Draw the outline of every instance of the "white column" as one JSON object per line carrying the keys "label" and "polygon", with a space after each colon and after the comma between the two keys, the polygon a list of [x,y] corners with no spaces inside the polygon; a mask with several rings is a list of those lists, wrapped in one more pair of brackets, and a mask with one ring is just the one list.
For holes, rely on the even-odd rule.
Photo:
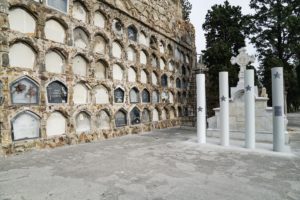
{"label": "white column", "polygon": [[197,93],[197,133],[198,143],[202,144],[206,143],[206,100],[205,81],[205,74],[198,74],[196,75]]}
{"label": "white column", "polygon": [[284,84],[283,80],[284,80],[283,72],[283,68],[281,67],[275,67],[277,68],[272,68],[272,93],[273,113],[273,150],[279,152],[283,152],[284,150],[285,139],[284,136],[285,131],[284,116]]}
{"label": "white column", "polygon": [[254,149],[255,147],[255,106],[254,79],[254,70],[246,70],[245,73],[245,97],[244,95],[245,101],[244,100],[245,108],[245,147],[247,148]]}
{"label": "white column", "polygon": [[229,96],[228,77],[228,72],[219,72],[219,85],[220,105],[220,121],[221,141],[221,145],[225,146],[229,146]]}

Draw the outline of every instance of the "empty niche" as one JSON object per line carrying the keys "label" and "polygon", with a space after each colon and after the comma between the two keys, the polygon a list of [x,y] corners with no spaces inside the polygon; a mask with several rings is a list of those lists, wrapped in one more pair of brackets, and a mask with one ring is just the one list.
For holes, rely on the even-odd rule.
{"label": "empty niche", "polygon": [[161,86],[164,87],[168,87],[168,78],[166,74],[163,74],[161,77]]}
{"label": "empty niche", "polygon": [[117,88],[116,90],[115,88],[114,95],[114,102],[117,103],[123,103],[124,101],[124,90],[120,89],[122,88]]}
{"label": "empty niche", "polygon": [[136,76],[136,72],[134,68],[132,67],[130,67],[128,71],[128,81],[131,82],[136,82],[137,79],[136,78],[137,74]]}
{"label": "empty niche", "polygon": [[72,14],[75,19],[85,22],[87,22],[87,13],[86,9],[82,6],[82,4],[78,2],[74,2],[73,7],[73,11],[72,11],[73,13]]}
{"label": "empty niche", "polygon": [[146,33],[141,32],[141,34],[139,36],[139,43],[146,46],[147,47],[149,47],[149,40],[145,34]]}
{"label": "empty niche", "polygon": [[176,80],[176,88],[180,89],[181,87],[181,81],[178,77]]}
{"label": "empty niche", "polygon": [[159,103],[159,92],[155,90],[155,91],[152,92],[152,103]]}
{"label": "empty niche", "polygon": [[148,109],[144,109],[142,113],[142,121],[143,123],[147,123],[150,122],[150,111]]}
{"label": "empty niche", "polygon": [[175,113],[175,109],[173,108],[171,108],[169,113],[170,115],[170,119],[175,119],[176,117]]}
{"label": "empty niche", "polygon": [[144,70],[142,70],[141,73],[141,83],[146,84],[148,83],[148,79],[147,72]]}
{"label": "empty niche", "polygon": [[123,25],[119,19],[114,19],[112,23],[112,27],[113,31],[120,35],[123,34]]}
{"label": "empty niche", "polygon": [[180,59],[180,52],[178,48],[176,48],[175,51],[175,59],[178,60]]}
{"label": "empty niche", "polygon": [[96,13],[95,11],[94,20],[94,25],[100,28],[105,28],[106,20],[103,14],[98,11]]}
{"label": "empty niche", "polygon": [[94,50],[95,53],[102,54],[104,55],[106,52],[106,41],[103,37],[98,35],[98,36],[95,37],[94,42],[95,43]]}
{"label": "empty niche", "polygon": [[65,31],[64,27],[58,22],[55,20],[51,19],[47,21],[45,25],[45,29],[44,30],[46,39],[52,40],[52,41],[60,43],[65,43],[66,34]]}
{"label": "empty niche", "polygon": [[155,122],[159,121],[159,113],[157,109],[155,108],[152,113],[152,121]]}
{"label": "empty niche", "polygon": [[46,71],[53,73],[63,73],[64,60],[60,54],[55,51],[50,51],[46,53],[45,60],[45,65]]}
{"label": "empty niche", "polygon": [[73,100],[74,104],[87,104],[89,100],[89,93],[88,89],[85,85],[81,84],[76,84],[73,89]]}
{"label": "empty niche", "polygon": [[9,51],[9,56],[10,66],[13,67],[18,67],[30,69],[33,69],[35,65],[36,59],[36,55],[32,48],[28,45],[24,43],[20,42],[11,45]]}
{"label": "empty niche", "polygon": [[182,74],[182,75],[186,75],[186,69],[183,65],[182,67],[182,72],[181,70]]}
{"label": "empty niche", "polygon": [[155,36],[151,36],[150,39],[150,47],[154,49],[157,49],[157,38],[156,40]]}
{"label": "empty niche", "polygon": [[110,129],[111,127],[110,122],[111,122],[109,114],[106,111],[102,110],[97,114],[97,121],[96,125],[98,129]]}
{"label": "empty niche", "polygon": [[116,127],[122,127],[127,125],[127,118],[126,114],[127,115],[125,111],[124,110],[120,110],[116,113],[115,117],[115,121]]}
{"label": "empty niche", "polygon": [[27,77],[23,77],[23,78],[17,80],[12,83],[10,87],[11,93],[11,97],[13,105],[14,104],[36,104],[38,103],[39,95],[39,89],[37,84],[32,80]]}
{"label": "empty niche", "polygon": [[180,107],[178,107],[178,117],[182,117],[182,108]]}
{"label": "empty niche", "polygon": [[153,71],[152,74],[152,84],[154,85],[158,85],[158,80],[157,76]]}
{"label": "empty niche", "polygon": [[122,49],[121,45],[117,42],[113,42],[112,47],[112,53],[113,57],[120,59],[122,56]]}
{"label": "empty niche", "polygon": [[72,68],[73,72],[75,75],[86,76],[87,74],[87,62],[82,56],[78,55],[73,58],[73,63]]}
{"label": "empty niche", "polygon": [[109,100],[109,93],[106,87],[102,86],[99,86],[95,88],[95,94],[96,104],[106,104],[110,103]]}
{"label": "empty niche", "polygon": [[150,103],[150,94],[148,90],[146,89],[145,88],[142,92],[142,102],[145,103]]}
{"label": "empty niche", "polygon": [[113,79],[116,80],[122,81],[124,77],[124,72],[121,66],[117,64],[114,64],[113,67]]}
{"label": "empty niche", "polygon": [[131,110],[130,115],[130,121],[132,125],[140,124],[141,123],[140,110],[136,107],[135,107]]}
{"label": "empty niche", "polygon": [[165,109],[162,109],[161,116],[161,120],[166,120],[167,118],[167,113]]}
{"label": "empty niche", "polygon": [[56,9],[63,12],[67,13],[68,9],[68,1],[70,0],[47,0],[47,5]]}
{"label": "empty niche", "polygon": [[68,94],[68,90],[66,86],[62,83],[58,81],[55,81],[51,83],[47,86],[47,91],[48,103],[67,103]]}
{"label": "empty niche", "polygon": [[14,8],[9,11],[9,13],[8,17],[10,28],[10,29],[24,33],[34,34],[36,29],[36,22],[32,15],[23,9],[19,8]]}
{"label": "empty niche", "polygon": [[137,88],[132,88],[130,91],[130,103],[139,103],[139,92]]}
{"label": "empty niche", "polygon": [[106,70],[107,68],[105,63],[101,61],[100,61],[96,63],[95,68],[95,77],[97,80],[101,80],[106,79]]}
{"label": "empty niche", "polygon": [[86,132],[90,132],[91,130],[91,118],[89,114],[83,111],[81,111],[81,112],[77,114],[76,119],[76,131],[77,133]]}
{"label": "empty niche", "polygon": [[161,40],[159,43],[159,50],[161,54],[164,54],[165,53],[164,44]]}
{"label": "empty niche", "polygon": [[167,46],[169,56],[173,56],[173,49],[171,45],[169,43],[168,48]]}
{"label": "empty niche", "polygon": [[174,62],[171,60],[169,63],[168,68],[169,66],[169,71],[174,71]]}
{"label": "empty niche", "polygon": [[152,54],[151,63],[152,67],[157,68],[155,67],[159,67],[159,64],[158,59],[155,54]]}
{"label": "empty niche", "polygon": [[137,29],[132,25],[128,27],[128,39],[133,41],[137,41]]}
{"label": "empty niche", "polygon": [[163,70],[165,69],[166,64],[164,59],[160,58],[160,69]]}
{"label": "empty niche", "polygon": [[66,118],[59,112],[55,112],[51,113],[47,120],[46,127],[46,133],[49,138],[51,136],[62,135],[66,133]]}
{"label": "empty niche", "polygon": [[79,28],[75,28],[73,33],[74,35],[74,46],[77,47],[84,49],[88,47],[89,42],[89,38],[85,31],[82,30],[84,29]]}
{"label": "empty niche", "polygon": [[29,139],[38,138],[40,135],[40,117],[33,113],[29,111],[23,111],[15,116],[12,120],[12,139],[15,140]]}
{"label": "empty niche", "polygon": [[147,57],[146,53],[142,50],[140,53],[140,63],[144,65],[148,64],[147,63]]}
{"label": "empty niche", "polygon": [[136,53],[135,49],[130,46],[129,48],[128,46],[127,53],[127,57],[128,61],[130,61],[135,62],[136,60]]}
{"label": "empty niche", "polygon": [[172,92],[169,92],[169,103],[172,103],[173,105],[174,101],[174,96]]}

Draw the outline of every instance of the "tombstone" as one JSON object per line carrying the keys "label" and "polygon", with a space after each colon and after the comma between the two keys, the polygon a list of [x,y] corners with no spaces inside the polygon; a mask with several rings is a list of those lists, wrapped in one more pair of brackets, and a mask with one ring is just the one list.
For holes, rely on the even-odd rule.
{"label": "tombstone", "polygon": [[142,93],[142,102],[145,103],[150,103],[150,94],[148,90],[146,89],[144,89]]}
{"label": "tombstone", "polygon": [[150,111],[148,109],[144,109],[142,113],[142,121],[143,123],[147,123],[150,122]]}
{"label": "tombstone", "polygon": [[136,88],[132,88],[130,91],[130,103],[139,103],[139,92]]}
{"label": "tombstone", "polygon": [[66,86],[60,82],[59,81],[55,81],[51,83],[47,86],[47,91],[48,103],[67,103],[68,94],[68,90]]}
{"label": "tombstone", "polygon": [[12,138],[15,142],[16,140],[29,139],[38,138],[40,135],[40,118],[35,114],[29,111],[23,111],[14,117],[12,121]]}
{"label": "tombstone", "polygon": [[[25,10],[21,8],[12,8],[14,9],[10,9],[8,17],[10,28],[12,30],[18,31],[24,33],[34,34],[36,30],[36,22],[32,15],[30,14]],[[21,19],[23,20],[20,20]]]}
{"label": "tombstone", "polygon": [[117,88],[114,92],[114,99],[115,103],[123,103],[124,101],[124,92],[121,88]]}
{"label": "tombstone", "polygon": [[61,43],[65,43],[66,35],[64,27],[58,22],[56,20],[51,19],[47,21],[46,21],[44,30],[45,34],[45,38],[49,40],[51,40],[55,42]]}
{"label": "tombstone", "polygon": [[116,127],[122,127],[127,125],[127,119],[125,111],[121,110],[120,110],[116,113],[115,117],[115,121]]}
{"label": "tombstone", "polygon": [[48,137],[53,136],[62,135],[66,133],[66,119],[61,113],[57,112],[53,112],[48,118],[47,120],[46,127],[46,133]]}
{"label": "tombstone", "polygon": [[83,112],[78,113],[76,117],[76,133],[89,132],[91,129],[91,120],[90,115],[85,112],[81,111]]}
{"label": "tombstone", "polygon": [[134,107],[130,113],[130,117],[131,123],[132,125],[136,125],[141,123],[140,113],[139,109],[135,107],[135,109]]}
{"label": "tombstone", "polygon": [[12,45],[9,50],[9,55],[10,67],[18,67],[22,68],[33,69],[35,65],[36,59],[36,55],[32,48],[28,45],[24,43],[20,42],[19,42]]}
{"label": "tombstone", "polygon": [[152,103],[159,103],[159,95],[158,91],[153,91],[152,94]]}
{"label": "tombstone", "polygon": [[37,84],[32,80],[26,77],[24,77],[22,78],[17,80],[11,84],[10,88],[11,92],[11,96],[12,104],[38,104],[39,100],[39,89]]}
{"label": "tombstone", "polygon": [[47,3],[47,5],[51,7],[56,9],[65,13],[67,13],[68,9],[68,1],[70,0],[48,0]]}
{"label": "tombstone", "polygon": [[110,129],[111,127],[110,122],[111,122],[109,114],[106,111],[102,110],[101,110],[99,114],[97,116],[97,124],[96,122],[97,128],[102,129]]}

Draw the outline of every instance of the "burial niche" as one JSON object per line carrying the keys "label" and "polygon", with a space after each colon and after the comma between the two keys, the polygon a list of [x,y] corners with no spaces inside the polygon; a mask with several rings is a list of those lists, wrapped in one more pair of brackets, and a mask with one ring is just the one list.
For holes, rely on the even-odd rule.
{"label": "burial niche", "polygon": [[169,92],[169,103],[173,104],[174,102],[174,96],[172,92]]}
{"label": "burial niche", "polygon": [[164,54],[165,53],[164,44],[161,40],[159,43],[159,50],[161,54]]}
{"label": "burial niche", "polygon": [[89,38],[87,34],[83,29],[79,28],[75,28],[73,33],[74,37],[74,46],[77,47],[84,49],[88,47],[89,43]]}
{"label": "burial niche", "polygon": [[158,59],[155,54],[152,54],[151,64],[152,66],[153,67],[155,68],[160,66],[159,65]]}
{"label": "burial niche", "polygon": [[155,90],[155,91],[152,92],[152,103],[159,103],[159,92]]}
{"label": "burial niche", "polygon": [[144,109],[142,113],[142,121],[143,123],[147,123],[150,122],[150,111],[148,109]]}
{"label": "burial niche", "polygon": [[58,22],[55,20],[51,19],[46,22],[44,30],[46,39],[51,40],[55,42],[61,43],[65,43],[66,34],[65,31],[64,27]]}
{"label": "burial niche", "polygon": [[96,63],[95,68],[95,77],[97,80],[101,80],[106,79],[106,64],[102,61],[100,61]]}
{"label": "burial niche", "polygon": [[73,66],[72,64],[73,73],[76,75],[82,76],[86,76],[87,74],[87,64],[88,66],[87,62],[82,56],[78,55],[73,58]]}
{"label": "burial niche", "polygon": [[89,100],[89,93],[88,88],[84,85],[80,83],[78,84],[76,84],[73,89],[74,93],[73,91],[73,100],[74,104],[87,104]]}
{"label": "burial niche", "polygon": [[0,81],[0,104],[1,106],[4,100],[3,89],[3,84],[1,80]]}
{"label": "burial niche", "polygon": [[128,71],[128,81],[131,82],[136,82],[137,78],[136,79],[136,75],[137,77],[135,69],[132,67],[130,67]]}
{"label": "burial niche", "polygon": [[110,103],[109,100],[109,93],[106,87],[105,87],[101,85],[101,86],[95,88],[95,94],[96,104],[106,104]]}
{"label": "burial niche", "polygon": [[136,28],[132,25],[128,27],[128,39],[136,42],[137,40],[137,32]]}
{"label": "burial niche", "polygon": [[123,79],[124,74],[123,70],[121,66],[117,64],[114,64],[113,67],[113,79],[116,80],[122,81]]}
{"label": "burial niche", "polygon": [[165,109],[162,109],[161,118],[162,120],[166,120],[167,118],[167,113]]}
{"label": "burial niche", "polygon": [[165,69],[166,64],[164,59],[162,58],[160,58],[160,69],[163,70]]}
{"label": "burial niche", "polygon": [[137,88],[132,88],[130,91],[130,103],[139,103],[139,92]]}
{"label": "burial niche", "polygon": [[144,65],[148,64],[147,63],[147,55],[143,49],[140,53],[140,63]]}
{"label": "burial niche", "polygon": [[152,113],[152,121],[155,122],[159,121],[159,113],[157,109],[155,108]]}
{"label": "burial niche", "polygon": [[147,72],[144,70],[142,70],[141,73],[141,83],[146,84],[148,83],[148,79]]}
{"label": "burial niche", "polygon": [[149,47],[149,40],[145,34],[144,32],[141,32],[139,36],[139,43],[147,47]]}
{"label": "burial niche", "polygon": [[70,0],[47,0],[47,5],[51,7],[56,9],[65,13],[67,13],[68,9],[68,1]]}
{"label": "burial niche", "polygon": [[103,29],[104,28],[105,28],[106,19],[103,14],[98,11],[96,13],[95,11],[94,20],[94,25],[98,27]]}
{"label": "burial niche", "polygon": [[111,128],[110,123],[111,122],[109,114],[106,111],[102,110],[97,114],[97,121],[96,125],[98,129],[109,129]]}
{"label": "burial niche", "polygon": [[106,41],[103,37],[98,35],[98,36],[95,37],[94,42],[95,43],[94,50],[95,53],[102,54],[104,55],[106,51]]}
{"label": "burial niche", "polygon": [[175,119],[176,118],[175,109],[173,108],[171,108],[169,115],[170,113],[170,119]]}
{"label": "burial niche", "polygon": [[113,31],[120,35],[123,34],[123,26],[122,22],[118,19],[114,19],[112,23],[112,27]]}
{"label": "burial niche", "polygon": [[91,129],[91,118],[89,114],[83,111],[81,111],[81,112],[77,114],[76,119],[76,132],[78,133],[85,132],[89,132]]}
{"label": "burial niche", "polygon": [[82,4],[78,2],[74,2],[73,7],[73,13],[72,13],[74,18],[81,21],[86,22],[87,22],[87,14],[86,10],[82,5]]}
{"label": "burial niche", "polygon": [[10,28],[10,29],[24,33],[33,34],[35,33],[36,27],[36,22],[34,18],[28,12],[23,9],[19,8],[14,8],[9,11],[9,13],[8,17]]}
{"label": "burial niche", "polygon": [[114,102],[117,103],[123,103],[124,101],[124,92],[121,88],[117,88],[114,92]]}
{"label": "burial niche", "polygon": [[146,89],[145,88],[142,92],[142,102],[145,103],[150,103],[150,94],[148,90]]}
{"label": "burial niche", "polygon": [[38,104],[39,96],[39,89],[37,84],[32,80],[27,77],[23,77],[13,82],[10,87],[11,93],[12,104]]}
{"label": "burial niche", "polygon": [[66,86],[62,83],[58,81],[55,81],[51,83],[47,86],[47,91],[48,103],[67,103],[68,94],[68,90]]}
{"label": "burial niche", "polygon": [[112,53],[113,57],[120,59],[122,56],[122,49],[121,44],[117,42],[113,42],[112,47]]}
{"label": "burial niche", "polygon": [[130,46],[129,48],[128,46],[127,53],[127,57],[128,61],[135,62],[136,60],[136,52],[134,48]]}
{"label": "burial niche", "polygon": [[38,138],[40,135],[40,117],[35,114],[29,111],[23,111],[15,116],[12,120],[12,138],[15,142],[16,140],[29,139]]}
{"label": "burial niche", "polygon": [[174,71],[174,61],[170,60],[172,61],[170,61],[168,67],[169,65],[169,71]]}
{"label": "burial niche", "polygon": [[164,87],[168,87],[168,76],[165,74],[164,73],[161,77],[161,86]]}
{"label": "burial niche", "polygon": [[181,87],[181,81],[178,77],[176,80],[176,88],[180,89]]}
{"label": "burial niche", "polygon": [[140,110],[136,107],[134,107],[130,113],[130,120],[132,125],[136,125],[141,123],[140,112]]}
{"label": "burial niche", "polygon": [[46,127],[46,133],[49,138],[51,136],[62,135],[66,133],[66,118],[59,112],[54,112],[48,117]]}
{"label": "burial niche", "polygon": [[36,55],[32,48],[28,45],[24,43],[20,42],[11,45],[9,51],[9,56],[10,66],[13,67],[19,67],[23,68],[32,69],[34,68],[36,59]]}
{"label": "burial niche", "polygon": [[127,119],[126,112],[124,110],[120,110],[116,113],[115,117],[115,121],[116,127],[122,127],[127,125]]}
{"label": "burial niche", "polygon": [[63,60],[62,56],[55,51],[51,51],[47,53],[45,57],[45,65],[46,71],[53,73],[63,73],[64,60]]}
{"label": "burial niche", "polygon": [[158,80],[157,76],[153,71],[152,74],[152,84],[154,85],[158,85]]}

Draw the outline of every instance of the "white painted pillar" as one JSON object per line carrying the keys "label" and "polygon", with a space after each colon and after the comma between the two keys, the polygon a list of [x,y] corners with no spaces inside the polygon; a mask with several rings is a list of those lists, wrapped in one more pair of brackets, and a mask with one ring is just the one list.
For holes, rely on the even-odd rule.
{"label": "white painted pillar", "polygon": [[272,68],[272,93],[273,113],[273,150],[279,152],[284,152],[285,140],[284,136],[285,132],[284,113],[284,84],[283,79],[284,81],[283,68],[281,67],[274,67],[276,68]]}
{"label": "white painted pillar", "polygon": [[219,85],[220,105],[220,121],[221,141],[221,145],[225,146],[229,146],[229,96],[228,77],[228,72],[219,72]]}
{"label": "white painted pillar", "polygon": [[198,74],[196,75],[197,93],[197,133],[198,143],[203,144],[207,143],[206,142],[206,100],[205,81],[205,74]]}
{"label": "white painted pillar", "polygon": [[245,107],[245,147],[250,149],[254,149],[255,147],[255,96],[254,89],[255,91],[254,84],[254,70],[250,69],[252,70],[246,70],[245,73],[245,83],[244,81],[245,89],[244,101]]}

